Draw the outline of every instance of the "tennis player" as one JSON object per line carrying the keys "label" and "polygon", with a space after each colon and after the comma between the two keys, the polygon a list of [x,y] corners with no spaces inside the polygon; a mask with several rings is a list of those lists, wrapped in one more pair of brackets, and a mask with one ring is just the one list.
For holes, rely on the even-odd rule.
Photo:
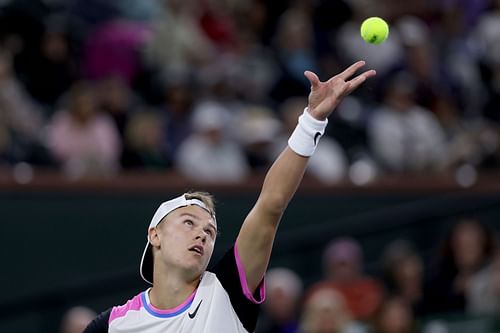
{"label": "tennis player", "polygon": [[199,192],[187,193],[161,204],[153,216],[147,232],[147,242],[140,265],[141,276],[152,287],[132,298],[126,304],[113,307],[99,315],[86,329],[83,333],[126,332],[161,333],[172,332],[215,332],[220,333],[251,332],[255,330],[259,307],[265,298],[264,277],[269,261],[276,232],[282,215],[300,183],[306,168],[308,159],[313,153],[326,127],[328,117],[344,97],[360,86],[365,80],[376,73],[372,69],[355,76],[356,72],[366,64],[360,60],[326,82],[321,82],[315,73],[308,71],[304,73],[311,85],[307,108],[299,118],[297,127],[290,137],[287,146],[268,171],[257,202],[245,219],[233,246],[213,268],[207,270],[217,236],[218,224],[211,195]]}

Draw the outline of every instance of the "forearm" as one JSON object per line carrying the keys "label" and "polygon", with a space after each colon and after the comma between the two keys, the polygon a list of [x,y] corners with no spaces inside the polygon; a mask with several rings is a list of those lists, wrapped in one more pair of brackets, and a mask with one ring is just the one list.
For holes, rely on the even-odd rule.
{"label": "forearm", "polygon": [[271,214],[280,216],[286,208],[289,202],[295,193],[302,179],[307,166],[308,158],[299,155],[287,146],[270,168],[265,178],[259,199],[259,204]]}
{"label": "forearm", "polygon": [[266,176],[260,198],[260,203],[264,209],[275,217],[275,225],[296,191],[303,177],[309,157],[314,153],[318,142],[324,132],[328,122],[327,120],[319,120],[311,115],[307,108],[299,118],[297,126],[288,141],[288,145],[273,164]]}

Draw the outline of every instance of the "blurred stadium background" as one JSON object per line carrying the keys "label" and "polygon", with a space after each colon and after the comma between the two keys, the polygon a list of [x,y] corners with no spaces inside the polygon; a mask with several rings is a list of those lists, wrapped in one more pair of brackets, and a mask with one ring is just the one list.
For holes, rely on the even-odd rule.
{"label": "blurred stadium background", "polygon": [[[213,258],[217,258],[234,239],[243,218],[256,199],[266,169],[286,143],[286,139],[307,102],[308,84],[301,73],[312,69],[324,80],[360,58],[379,74],[339,106],[311,163],[303,183],[282,221],[271,263],[273,274],[258,332],[370,332],[379,333],[500,332],[500,255],[495,240],[500,229],[500,128],[500,0],[378,0],[1,0],[0,11],[0,232],[2,268],[0,278],[0,332],[76,332],[65,327],[68,310],[80,305],[98,313],[146,288],[137,271],[148,223],[158,203],[189,189],[208,190],[216,195],[222,232]],[[366,45],[359,36],[359,23],[368,16],[383,16],[391,25],[390,39],[380,46]],[[328,298],[330,288],[341,292]],[[313,296],[318,289],[324,300]],[[360,311],[360,304],[373,304]]]}

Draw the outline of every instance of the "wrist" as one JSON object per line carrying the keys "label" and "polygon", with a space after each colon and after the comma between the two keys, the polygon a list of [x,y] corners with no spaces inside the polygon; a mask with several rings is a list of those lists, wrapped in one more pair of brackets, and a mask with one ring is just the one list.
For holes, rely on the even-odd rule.
{"label": "wrist", "polygon": [[[299,117],[299,124],[302,120],[302,122],[306,122],[305,125],[311,128],[316,131],[323,131],[324,133],[325,128],[328,123],[328,119],[327,118],[323,119],[319,119],[313,114],[307,106],[304,110],[303,114]],[[302,118],[303,120],[300,119]]]}
{"label": "wrist", "polygon": [[327,120],[327,117],[321,117],[317,116],[315,111],[309,107],[306,107],[304,111],[304,112],[308,114],[313,118],[316,120],[321,121],[323,121]]}
{"label": "wrist", "polygon": [[307,157],[312,156],[321,137],[324,133],[328,123],[327,119],[323,120],[319,120],[315,118],[309,113],[307,107],[299,118],[297,126],[288,141],[288,144],[291,149],[299,155]]}

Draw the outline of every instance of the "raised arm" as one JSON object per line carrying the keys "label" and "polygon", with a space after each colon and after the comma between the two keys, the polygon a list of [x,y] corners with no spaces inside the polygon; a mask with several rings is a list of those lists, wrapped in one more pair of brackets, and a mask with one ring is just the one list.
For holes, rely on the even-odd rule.
{"label": "raised arm", "polygon": [[242,226],[236,242],[241,261],[243,265],[249,289],[253,293],[262,279],[267,269],[277,228],[281,217],[303,178],[309,155],[311,154],[324,131],[328,117],[344,97],[356,89],[368,78],[375,75],[375,71],[369,70],[351,79],[356,72],[366,64],[362,60],[352,65],[341,73],[322,83],[314,72],[306,71],[304,74],[311,83],[311,90],[308,101],[307,113],[302,116],[308,119],[301,119],[302,127],[297,129],[288,145],[273,164],[267,174],[258,200],[246,218]]}

